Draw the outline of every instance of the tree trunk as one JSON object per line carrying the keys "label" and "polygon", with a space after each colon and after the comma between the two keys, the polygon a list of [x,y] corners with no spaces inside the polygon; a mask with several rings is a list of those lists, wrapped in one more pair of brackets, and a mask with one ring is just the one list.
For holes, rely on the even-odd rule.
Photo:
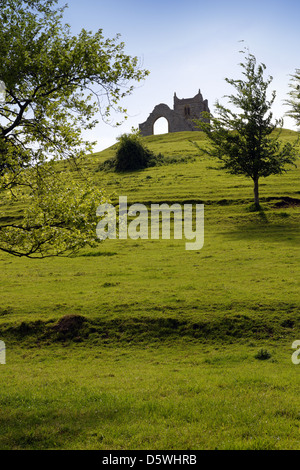
{"label": "tree trunk", "polygon": [[254,202],[256,209],[258,209],[260,208],[259,199],[259,190],[258,181],[258,177],[254,179]]}

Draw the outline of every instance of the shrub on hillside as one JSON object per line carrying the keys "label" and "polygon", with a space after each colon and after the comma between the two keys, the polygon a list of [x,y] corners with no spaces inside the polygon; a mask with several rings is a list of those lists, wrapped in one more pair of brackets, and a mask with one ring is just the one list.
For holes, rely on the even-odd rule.
{"label": "shrub on hillside", "polygon": [[154,154],[149,149],[145,147],[140,138],[138,134],[134,133],[135,134],[123,134],[119,139],[119,143],[115,158],[116,162],[115,166],[115,170],[123,172],[128,171],[137,170],[146,168],[150,166],[151,161],[154,157]]}
{"label": "shrub on hillside", "polygon": [[255,355],[254,357],[259,360],[266,360],[270,358],[271,356],[271,355],[267,349],[260,349]]}

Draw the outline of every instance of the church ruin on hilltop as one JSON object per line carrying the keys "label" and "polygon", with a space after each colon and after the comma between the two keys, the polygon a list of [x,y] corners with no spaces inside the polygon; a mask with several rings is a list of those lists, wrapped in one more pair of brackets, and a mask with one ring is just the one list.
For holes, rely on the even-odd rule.
{"label": "church ruin on hilltop", "polygon": [[200,129],[196,127],[192,120],[195,119],[207,122],[207,119],[202,118],[202,112],[210,112],[208,105],[208,101],[203,99],[199,89],[199,93],[192,98],[184,99],[179,99],[176,95],[176,91],[174,94],[174,103],[173,110],[163,103],[156,105],[146,121],[138,125],[142,136],[146,136],[153,135],[153,130],[155,122],[160,118],[163,117],[168,121],[168,131],[169,133],[185,131],[200,131]]}

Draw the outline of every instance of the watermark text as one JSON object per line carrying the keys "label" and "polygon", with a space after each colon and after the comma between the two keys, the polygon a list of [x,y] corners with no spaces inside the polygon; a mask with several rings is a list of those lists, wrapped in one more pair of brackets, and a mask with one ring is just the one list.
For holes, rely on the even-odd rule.
{"label": "watermark text", "polygon": [[150,212],[144,204],[139,203],[135,203],[128,207],[126,196],[119,196],[119,207],[118,228],[117,225],[117,213],[116,209],[113,205],[108,203],[102,204],[97,208],[97,216],[103,217],[96,228],[97,237],[101,240],[109,239],[116,239],[118,234],[118,239],[149,239],[153,240],[160,239],[171,239],[171,220],[173,217],[173,239],[184,239],[188,240],[185,244],[185,250],[199,250],[203,247],[204,241],[204,204],[185,204],[181,205],[177,203],[170,205],[166,203],[160,204],[151,204]]}
{"label": "watermark text", "polygon": [[0,364],[6,364],[6,347],[4,341],[0,341]]}
{"label": "watermark text", "polygon": [[296,350],[292,355],[291,359],[294,365],[300,364],[300,358],[298,357],[300,354],[300,340],[295,340],[292,345],[292,349],[296,349]]}
{"label": "watermark text", "polygon": [[0,103],[4,103],[6,99],[6,88],[5,84],[1,79],[0,82]]}

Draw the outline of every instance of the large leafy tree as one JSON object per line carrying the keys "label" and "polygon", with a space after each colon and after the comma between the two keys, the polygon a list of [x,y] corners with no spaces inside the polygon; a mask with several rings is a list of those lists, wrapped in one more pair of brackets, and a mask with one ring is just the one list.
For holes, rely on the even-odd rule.
{"label": "large leafy tree", "polygon": [[[44,256],[73,252],[88,243],[94,243],[96,231],[96,206],[105,200],[104,194],[92,184],[86,174],[82,174],[81,159],[92,150],[93,143],[84,141],[81,131],[92,129],[97,123],[97,114],[109,121],[112,109],[126,113],[119,105],[121,98],[132,92],[134,83],[144,79],[148,72],[140,68],[137,58],[124,54],[125,45],[117,37],[105,40],[101,30],[93,33],[83,29],[77,36],[72,35],[69,25],[63,23],[64,8],[57,8],[57,0],[0,0],[0,79],[6,90],[6,99],[1,88],[0,118],[0,249],[18,256]],[[63,159],[67,161],[63,164],[56,161]]]}
{"label": "large leafy tree", "polygon": [[249,53],[245,57],[245,61],[240,64],[243,70],[244,79],[230,79],[226,78],[226,82],[235,87],[235,93],[227,96],[229,104],[233,105],[234,110],[216,102],[216,116],[205,113],[209,122],[198,121],[199,127],[205,132],[211,143],[211,148],[204,151],[219,160],[223,168],[232,174],[243,175],[252,179],[254,184],[254,207],[259,210],[259,178],[275,174],[280,174],[286,170],[286,165],[294,163],[295,157],[294,147],[291,143],[281,144],[279,138],[283,123],[282,119],[276,119],[272,123],[273,117],[271,109],[277,93],[273,91],[269,100],[267,94],[272,77],[264,79],[265,64],[257,65],[255,56]]}

